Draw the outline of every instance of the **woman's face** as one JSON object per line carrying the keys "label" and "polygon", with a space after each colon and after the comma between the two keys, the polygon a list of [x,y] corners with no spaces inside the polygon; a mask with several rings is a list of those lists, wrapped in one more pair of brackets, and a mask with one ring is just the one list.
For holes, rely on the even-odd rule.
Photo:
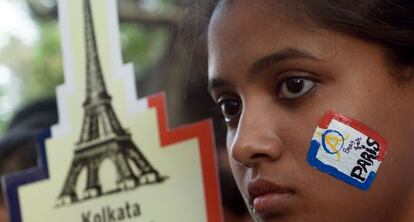
{"label": "woman's face", "polygon": [[[330,30],[307,26],[283,15],[283,11],[259,1],[235,1],[220,8],[214,13],[209,29],[209,77],[211,94],[220,106],[227,123],[227,147],[233,173],[240,190],[252,213],[258,221],[366,222],[403,221],[414,206],[414,160],[414,85],[412,81],[399,82],[391,74],[408,74],[410,68],[392,69],[387,65],[380,47]],[[328,109],[362,122],[388,140],[388,152],[370,189],[363,191],[309,165],[306,159],[312,137],[320,119]]]}

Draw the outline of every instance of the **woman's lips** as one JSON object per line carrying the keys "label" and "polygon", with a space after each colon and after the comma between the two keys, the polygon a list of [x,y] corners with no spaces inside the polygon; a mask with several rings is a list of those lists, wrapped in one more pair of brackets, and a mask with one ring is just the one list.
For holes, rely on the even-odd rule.
{"label": "woman's lips", "polygon": [[268,215],[282,214],[286,207],[287,207],[287,203],[293,194],[293,190],[290,188],[278,185],[273,183],[269,181],[260,179],[260,180],[251,181],[248,186],[249,195],[249,199],[250,203],[253,208],[255,213],[257,216],[264,217]]}

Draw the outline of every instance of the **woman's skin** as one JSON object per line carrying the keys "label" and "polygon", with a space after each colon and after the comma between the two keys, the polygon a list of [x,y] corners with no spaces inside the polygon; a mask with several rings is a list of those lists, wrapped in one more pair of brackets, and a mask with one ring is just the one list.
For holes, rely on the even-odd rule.
{"label": "woman's skin", "polygon": [[[209,77],[211,94],[222,110],[228,126],[227,147],[232,170],[241,193],[257,221],[304,222],[412,222],[414,218],[414,82],[410,80],[397,80],[396,75],[407,76],[414,72],[412,67],[396,67],[389,64],[380,46],[307,23],[298,21],[284,14],[284,9],[261,1],[238,0],[221,6],[214,12],[209,28]],[[308,164],[306,158],[311,139],[321,117],[329,109],[361,122],[373,129],[388,141],[388,152],[378,171],[372,186],[368,191],[363,191],[316,169]]]}
{"label": "woman's skin", "polygon": [[2,201],[4,200],[0,200],[0,221],[8,221],[8,219],[7,210],[4,202]]}

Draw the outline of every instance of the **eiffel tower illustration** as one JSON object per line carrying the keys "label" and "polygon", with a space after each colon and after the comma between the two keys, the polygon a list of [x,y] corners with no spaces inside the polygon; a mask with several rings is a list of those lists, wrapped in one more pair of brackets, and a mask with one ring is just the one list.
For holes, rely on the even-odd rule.
{"label": "eiffel tower illustration", "polygon": [[[83,11],[84,9],[84,27],[86,59],[86,99],[83,104],[84,112],[84,117],[79,141],[77,142],[72,163],[62,190],[58,199],[58,205],[64,205],[104,195],[99,178],[99,169],[102,162],[107,159],[111,160],[115,164],[118,179],[116,181],[118,189],[110,193],[137,188],[139,185],[159,183],[166,179],[159,175],[158,171],[154,169],[131,139],[131,134],[123,128],[114,111],[111,104],[111,97],[108,93],[102,72],[97,48],[91,9],[90,0],[84,0]],[[81,199],[76,192],[76,186],[80,173],[84,168],[87,172],[86,187]],[[139,172],[135,173],[132,169],[131,164],[135,164]]]}

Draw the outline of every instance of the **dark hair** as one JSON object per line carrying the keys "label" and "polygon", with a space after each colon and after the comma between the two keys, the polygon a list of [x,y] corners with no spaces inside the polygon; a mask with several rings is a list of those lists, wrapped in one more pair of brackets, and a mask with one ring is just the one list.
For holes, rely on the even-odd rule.
{"label": "dark hair", "polygon": [[[44,130],[57,122],[58,118],[57,104],[55,98],[47,98],[32,103],[24,107],[16,112],[11,121],[7,130],[4,135],[0,137],[0,176],[21,170],[36,166],[37,162],[37,137]],[[3,205],[3,194],[0,188],[0,205]]]}
{"label": "dark hair", "polygon": [[[318,25],[368,41],[373,42],[381,46],[387,56],[394,65],[414,65],[414,1],[410,0],[263,0],[283,7],[289,15],[296,19],[307,20]],[[224,2],[231,4],[231,0],[224,0]]]}

